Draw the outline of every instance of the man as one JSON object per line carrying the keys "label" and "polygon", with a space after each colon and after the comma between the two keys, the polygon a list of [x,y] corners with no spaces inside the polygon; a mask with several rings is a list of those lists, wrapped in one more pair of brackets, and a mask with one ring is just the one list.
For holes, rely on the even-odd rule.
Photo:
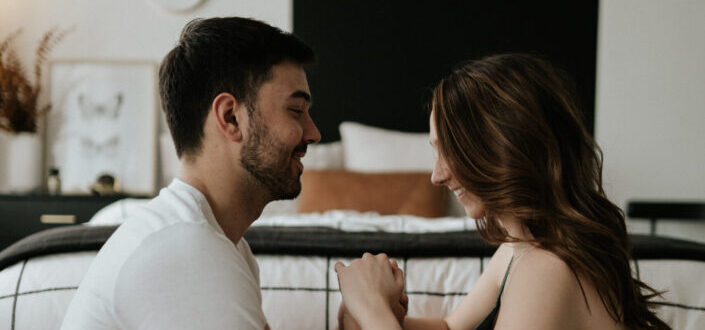
{"label": "man", "polygon": [[302,159],[308,145],[320,141],[320,134],[309,115],[311,97],[303,65],[314,60],[313,50],[293,36],[256,20],[232,17],[194,20],[185,26],[177,46],[164,58],[159,72],[162,103],[182,167],[181,175],[143,209],[125,222],[106,243],[92,264],[69,307],[62,329],[265,329],[267,324],[261,308],[261,297],[257,264],[243,236],[253,221],[257,219],[268,201],[296,198],[301,189]]}

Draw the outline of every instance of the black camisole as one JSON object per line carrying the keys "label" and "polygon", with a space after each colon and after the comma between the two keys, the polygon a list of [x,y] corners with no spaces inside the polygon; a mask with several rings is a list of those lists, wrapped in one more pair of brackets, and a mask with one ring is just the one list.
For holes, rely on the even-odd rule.
{"label": "black camisole", "polygon": [[488,330],[493,329],[500,307],[501,297],[513,260],[513,255],[505,273],[497,298],[496,303],[494,307],[486,317],[475,329],[478,330]]}

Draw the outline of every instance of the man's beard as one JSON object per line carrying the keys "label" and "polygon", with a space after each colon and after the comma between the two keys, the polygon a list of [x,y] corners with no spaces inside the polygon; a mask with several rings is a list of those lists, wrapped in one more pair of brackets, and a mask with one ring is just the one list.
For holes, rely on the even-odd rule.
{"label": "man's beard", "polygon": [[270,193],[272,200],[293,199],[297,197],[301,190],[300,173],[293,173],[291,164],[294,151],[306,151],[306,144],[298,146],[293,150],[289,150],[283,145],[275,140],[264,125],[260,118],[253,112],[250,123],[250,134],[242,149],[241,158],[241,162],[244,168]]}

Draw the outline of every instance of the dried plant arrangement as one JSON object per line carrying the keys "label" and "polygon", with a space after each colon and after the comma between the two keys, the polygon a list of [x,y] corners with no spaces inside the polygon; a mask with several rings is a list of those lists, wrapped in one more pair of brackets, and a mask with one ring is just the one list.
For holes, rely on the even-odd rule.
{"label": "dried plant arrangement", "polygon": [[12,133],[29,132],[36,132],[38,118],[50,110],[50,104],[38,108],[38,99],[41,88],[42,65],[46,62],[49,53],[71,30],[61,30],[53,28],[44,34],[35,51],[34,74],[34,84],[30,80],[26,71],[12,45],[13,41],[22,33],[21,29],[16,30],[4,39],[0,44],[0,128]]}

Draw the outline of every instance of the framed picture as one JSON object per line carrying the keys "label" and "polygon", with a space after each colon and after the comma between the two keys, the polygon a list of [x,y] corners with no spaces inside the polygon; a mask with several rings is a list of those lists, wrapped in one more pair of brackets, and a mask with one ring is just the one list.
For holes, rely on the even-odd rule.
{"label": "framed picture", "polygon": [[50,64],[50,101],[53,109],[47,114],[46,133],[46,166],[59,168],[62,184],[62,193],[88,193],[99,176],[106,175],[114,176],[117,190],[124,193],[154,195],[156,187],[158,112],[156,64],[148,62],[70,61],[55,61]]}

